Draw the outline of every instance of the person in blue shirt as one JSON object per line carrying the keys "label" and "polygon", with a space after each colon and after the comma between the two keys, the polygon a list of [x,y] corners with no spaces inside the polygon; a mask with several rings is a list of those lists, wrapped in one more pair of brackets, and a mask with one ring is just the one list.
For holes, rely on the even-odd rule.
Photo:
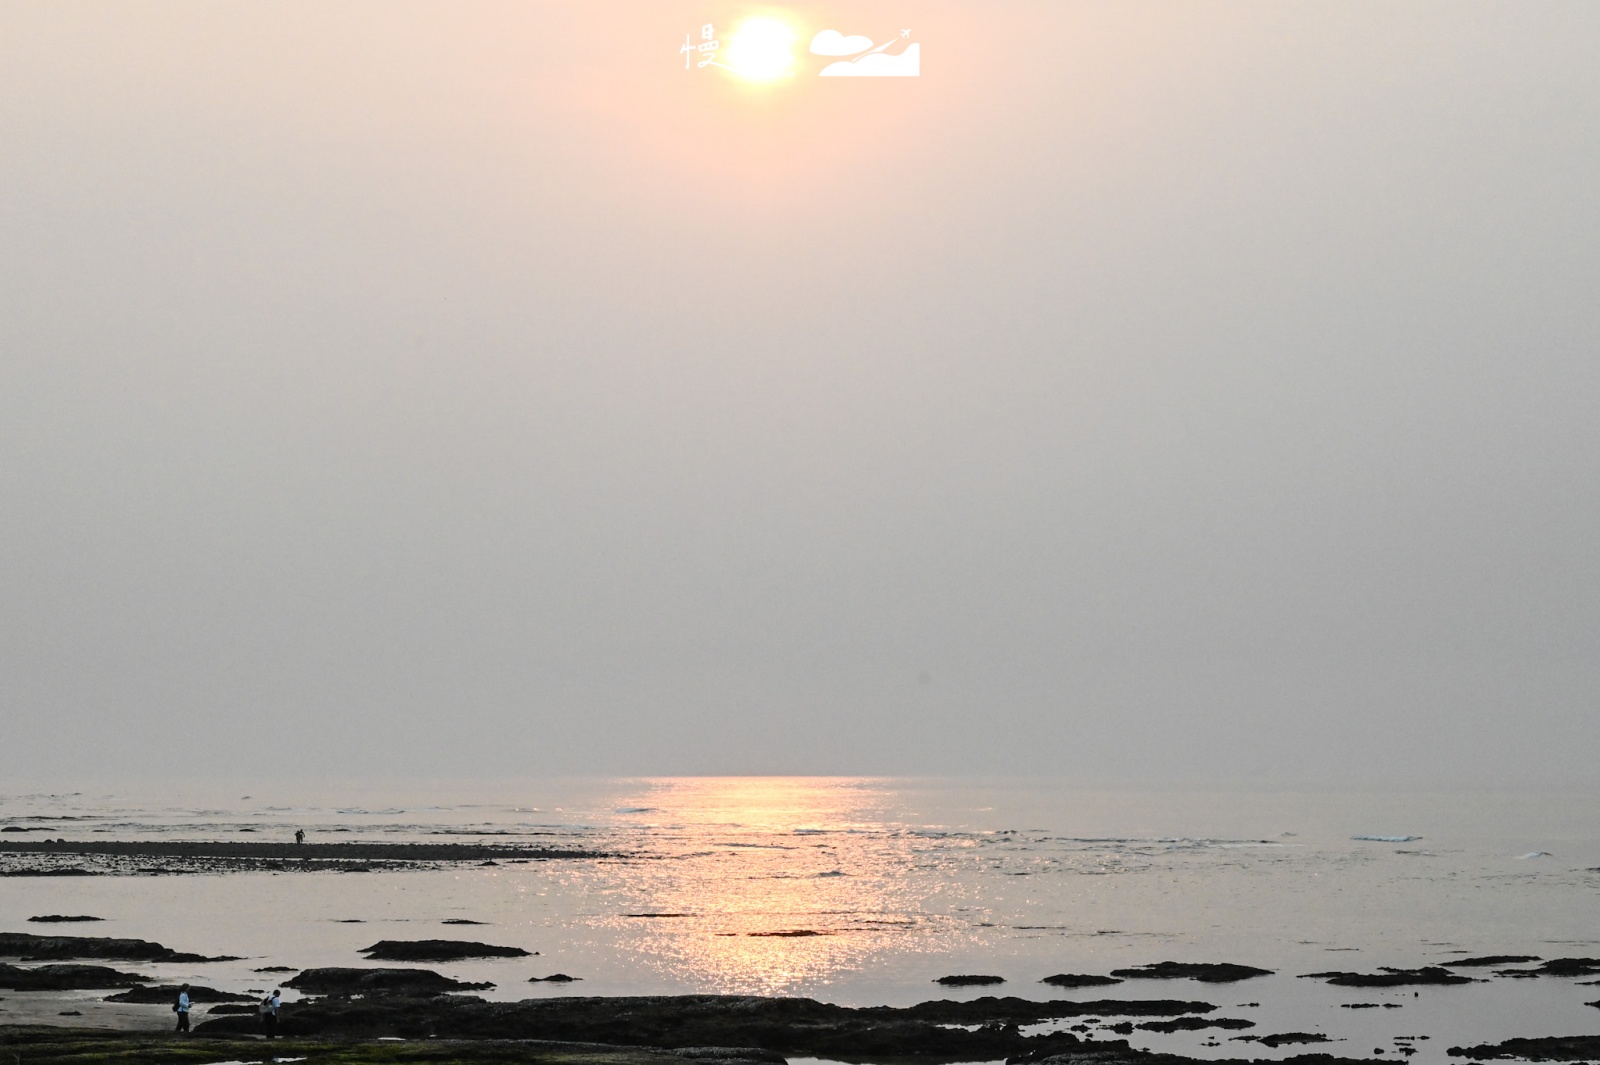
{"label": "person in blue shirt", "polygon": [[184,984],[181,988],[177,1000],[173,1008],[177,1015],[176,1032],[190,1033],[189,1016],[190,1007],[189,984]]}

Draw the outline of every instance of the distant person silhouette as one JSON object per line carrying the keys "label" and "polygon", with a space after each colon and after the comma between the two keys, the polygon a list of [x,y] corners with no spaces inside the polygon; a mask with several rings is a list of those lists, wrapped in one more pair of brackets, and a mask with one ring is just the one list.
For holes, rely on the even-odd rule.
{"label": "distant person silhouette", "polygon": [[304,830],[297,829],[295,832],[295,842],[298,844],[303,844],[305,840],[305,834]]}
{"label": "distant person silhouette", "polygon": [[190,1033],[189,1014],[190,1009],[189,984],[183,984],[173,1008],[177,1016],[175,1032]]}

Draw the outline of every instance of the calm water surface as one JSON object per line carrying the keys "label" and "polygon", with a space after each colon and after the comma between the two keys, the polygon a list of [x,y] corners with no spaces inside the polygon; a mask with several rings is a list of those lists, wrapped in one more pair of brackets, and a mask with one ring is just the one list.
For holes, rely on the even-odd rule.
{"label": "calm water surface", "polygon": [[[453,976],[498,983],[491,996],[721,992],[806,995],[851,1005],[905,1004],[948,995],[930,982],[950,972],[1005,976],[1004,994],[1056,997],[1039,979],[1056,972],[1098,973],[1162,959],[1241,962],[1277,970],[1278,976],[1230,985],[1137,981],[1079,996],[1205,999],[1270,1031],[1317,1031],[1350,1041],[1325,1049],[1363,1055],[1401,1035],[1426,1035],[1420,1060],[1441,1060],[1449,1042],[1600,1031],[1600,989],[1571,980],[1494,980],[1465,987],[1358,991],[1295,978],[1298,972],[1437,964],[1465,954],[1528,953],[1547,957],[1600,954],[1600,827],[1594,795],[1340,795],[1087,790],[1054,783],[816,778],[692,778],[328,787],[244,785],[206,791],[0,796],[0,823],[49,830],[0,838],[286,840],[300,827],[314,840],[526,842],[603,849],[620,858],[369,874],[277,873],[64,879],[0,878],[0,929],[139,936],[186,950],[250,955],[249,961],[151,970],[224,988],[262,986],[252,967],[361,964],[357,950],[381,938],[472,938],[539,951],[538,957],[435,966]],[[1213,1055],[1273,1057],[1305,1051],[1228,1042],[1230,1033],[1132,1037],[1136,1044]],[[38,926],[27,916],[74,911],[108,918],[97,925]],[[566,987],[526,982],[559,971],[584,978]],[[1418,835],[1408,843],[1357,841],[1353,835]],[[1388,1001],[1402,1009],[1349,1010],[1340,1003]],[[442,926],[449,917],[485,922],[483,927]]]}

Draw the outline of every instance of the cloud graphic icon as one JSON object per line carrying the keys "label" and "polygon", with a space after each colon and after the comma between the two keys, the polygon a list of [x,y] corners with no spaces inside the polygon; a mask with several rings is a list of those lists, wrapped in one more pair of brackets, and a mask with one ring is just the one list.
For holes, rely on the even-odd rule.
{"label": "cloud graphic icon", "polygon": [[882,52],[874,52],[854,60],[848,60],[831,63],[819,72],[819,76],[920,76],[920,44],[911,44],[901,53],[893,55]]}
{"label": "cloud graphic icon", "polygon": [[809,50],[812,54],[833,57],[854,55],[872,47],[873,42],[870,38],[860,35],[844,36],[839,31],[828,29],[816,34],[811,42]]}

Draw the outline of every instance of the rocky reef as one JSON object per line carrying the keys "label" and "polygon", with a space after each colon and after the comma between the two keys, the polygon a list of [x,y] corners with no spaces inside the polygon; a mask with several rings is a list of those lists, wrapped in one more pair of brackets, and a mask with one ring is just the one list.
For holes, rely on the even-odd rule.
{"label": "rocky reef", "polygon": [[424,868],[446,864],[589,859],[615,856],[600,851],[520,845],[408,843],[315,843],[136,841],[47,839],[43,840],[0,840],[0,876],[144,875],[265,871],[290,872],[359,872]]}
{"label": "rocky reef", "polygon": [[305,970],[282,985],[309,995],[343,995],[385,993],[392,994],[431,995],[450,992],[492,989],[493,984],[461,982],[426,969],[324,967]]}
{"label": "rocky reef", "polygon": [[1502,1059],[1509,1058],[1538,1061],[1579,1061],[1600,1059],[1600,1035],[1558,1036],[1509,1039],[1497,1044],[1483,1044],[1465,1047],[1454,1046],[1447,1049],[1450,1056],[1477,1059]]}
{"label": "rocky reef", "polygon": [[[1076,1050],[1086,1041],[1068,1031],[1025,1036],[1018,1026],[1052,1019],[1095,1016],[1171,1017],[1211,1012],[1214,1004],[1178,1001],[1036,1001],[987,997],[967,1002],[933,1001],[906,1008],[849,1008],[807,999],[704,995],[635,997],[575,997],[491,1003],[474,997],[447,995],[427,997],[383,994],[359,998],[335,997],[284,1005],[279,1032],[291,1038],[526,1039],[591,1042],[676,1049],[709,1046],[755,1047],[776,1054],[867,1061],[916,1059],[931,1062],[994,1060],[1022,1055],[1044,1056]],[[246,1034],[255,1030],[252,1017],[220,1017],[202,1022],[195,1031],[210,1035]],[[1127,1045],[1123,1041],[1088,1041],[1099,1050]]]}
{"label": "rocky reef", "polygon": [[1373,988],[1426,985],[1455,985],[1473,983],[1473,979],[1438,966],[1429,966],[1416,969],[1381,967],[1380,972],[1373,974],[1337,971],[1303,974],[1302,979],[1321,979],[1334,986]]}
{"label": "rocky reef", "polygon": [[189,963],[240,960],[229,956],[210,957],[176,951],[154,942],[137,939],[102,937],[44,936],[25,933],[0,933],[0,957],[15,957],[26,961],[91,959],[160,962],[178,962]]}
{"label": "rocky reef", "polygon": [[1045,977],[1039,982],[1052,986],[1073,989],[1078,988],[1115,985],[1124,982],[1119,978],[1085,974],[1067,974],[1063,973]]}
{"label": "rocky reef", "polygon": [[430,939],[413,941],[395,940],[383,940],[361,950],[371,960],[392,961],[439,962],[481,958],[530,956],[530,952],[522,948],[501,946],[471,941]]}
{"label": "rocky reef", "polygon": [[[123,992],[105,997],[105,1001],[135,1003],[174,1003],[183,988],[179,985],[166,984],[137,986]],[[188,993],[192,1004],[255,1002],[255,996],[227,992],[205,986],[188,985]]]}
{"label": "rocky reef", "polygon": [[31,967],[23,967],[0,963],[0,989],[30,991],[92,990],[128,988],[145,982],[148,978],[139,974],[124,972],[104,966],[74,963],[57,963]]}
{"label": "rocky reef", "polygon": [[1170,961],[1165,961],[1143,966],[1112,970],[1112,976],[1128,979],[1192,979],[1200,982],[1215,983],[1228,983],[1256,977],[1271,975],[1273,971],[1235,963],[1185,963]]}

